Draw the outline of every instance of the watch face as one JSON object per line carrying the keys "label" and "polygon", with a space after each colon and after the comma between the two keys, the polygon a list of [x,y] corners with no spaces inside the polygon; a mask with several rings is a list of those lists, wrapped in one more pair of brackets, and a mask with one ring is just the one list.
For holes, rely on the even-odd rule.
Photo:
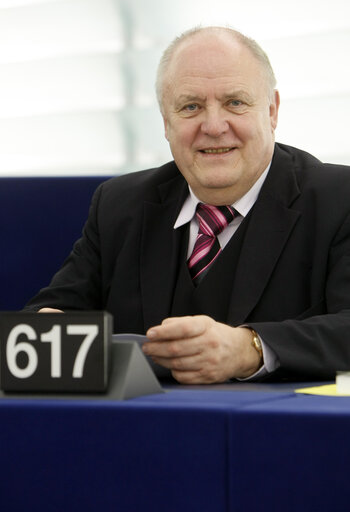
{"label": "watch face", "polygon": [[252,345],[258,352],[261,358],[262,357],[263,357],[262,345],[257,333],[252,329],[250,329],[252,333],[253,338],[252,339]]}

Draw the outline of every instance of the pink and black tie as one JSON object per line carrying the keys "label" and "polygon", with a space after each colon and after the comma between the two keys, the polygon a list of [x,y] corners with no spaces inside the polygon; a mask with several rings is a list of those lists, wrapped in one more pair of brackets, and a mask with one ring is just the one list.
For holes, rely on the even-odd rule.
{"label": "pink and black tie", "polygon": [[223,231],[234,218],[234,209],[230,206],[215,206],[199,203],[197,207],[196,214],[199,225],[198,235],[191,255],[188,261],[188,267],[194,284],[197,285],[201,279],[206,273],[222,251],[218,240],[217,235]]}

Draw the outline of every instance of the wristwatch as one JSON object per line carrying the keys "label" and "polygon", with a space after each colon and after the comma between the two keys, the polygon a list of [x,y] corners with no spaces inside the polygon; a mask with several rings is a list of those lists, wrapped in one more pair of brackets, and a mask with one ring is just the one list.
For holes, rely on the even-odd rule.
{"label": "wristwatch", "polygon": [[249,327],[250,330],[252,334],[252,337],[251,344],[256,350],[259,354],[261,358],[263,358],[263,354],[262,345],[259,337],[255,330]]}

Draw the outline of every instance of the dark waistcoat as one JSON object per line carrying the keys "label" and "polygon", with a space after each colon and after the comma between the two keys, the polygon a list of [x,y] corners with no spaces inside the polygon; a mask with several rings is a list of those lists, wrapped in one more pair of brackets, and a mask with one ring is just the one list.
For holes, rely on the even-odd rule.
{"label": "dark waistcoat", "polygon": [[249,220],[247,217],[241,224],[237,230],[209,270],[197,286],[194,285],[190,276],[186,261],[188,240],[188,229],[185,229],[183,234],[179,257],[178,275],[175,287],[171,312],[171,316],[179,316],[204,314],[210,316],[220,322],[226,323],[238,260]]}

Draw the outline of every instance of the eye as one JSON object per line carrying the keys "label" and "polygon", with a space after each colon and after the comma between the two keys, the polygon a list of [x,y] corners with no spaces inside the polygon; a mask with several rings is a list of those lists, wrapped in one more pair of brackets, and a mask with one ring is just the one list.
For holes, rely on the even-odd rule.
{"label": "eye", "polygon": [[243,102],[240,100],[234,99],[229,101],[229,105],[235,107],[239,107],[243,105]]}
{"label": "eye", "polygon": [[194,104],[185,105],[183,108],[184,111],[190,112],[194,112],[198,109],[198,105],[193,103]]}
{"label": "eye", "polygon": [[235,98],[232,98],[226,102],[226,108],[234,114],[238,114],[237,115],[246,113],[249,108],[249,103],[245,100],[243,98],[243,100]]}

